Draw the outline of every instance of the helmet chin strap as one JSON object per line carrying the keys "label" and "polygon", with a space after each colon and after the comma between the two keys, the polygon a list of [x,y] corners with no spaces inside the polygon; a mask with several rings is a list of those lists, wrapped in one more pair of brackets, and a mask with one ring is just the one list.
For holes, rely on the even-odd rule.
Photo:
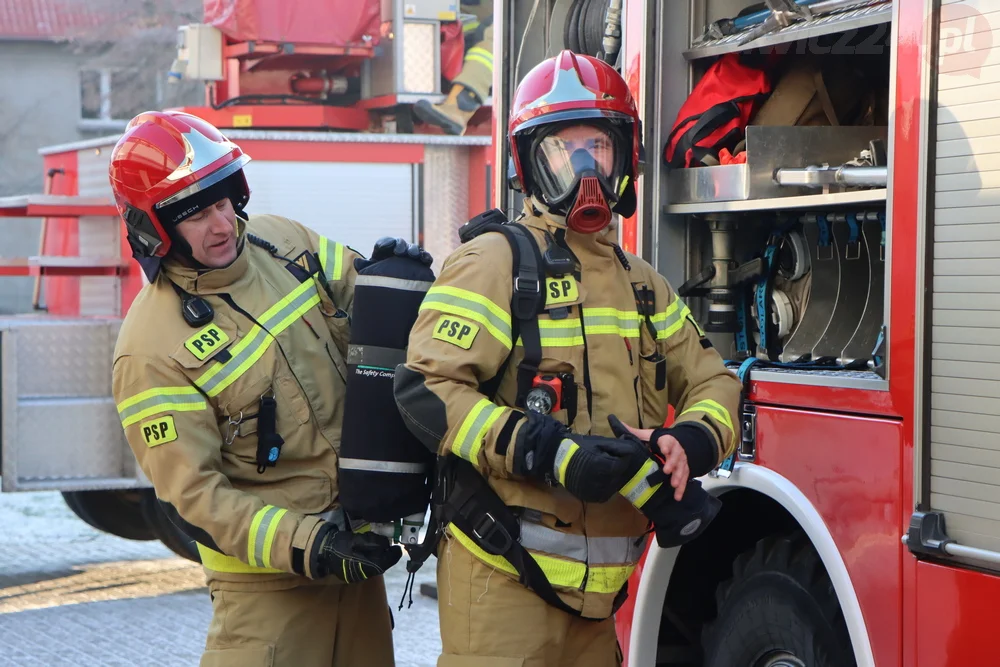
{"label": "helmet chin strap", "polygon": [[587,234],[596,233],[611,223],[611,211],[602,189],[600,182],[596,176],[585,176],[580,179],[575,199],[567,215],[567,226],[576,233]]}

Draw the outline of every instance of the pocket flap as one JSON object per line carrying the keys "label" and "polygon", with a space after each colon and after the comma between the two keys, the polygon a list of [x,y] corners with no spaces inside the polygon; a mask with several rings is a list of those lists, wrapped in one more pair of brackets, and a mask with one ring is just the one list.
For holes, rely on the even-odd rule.
{"label": "pocket flap", "polygon": [[525,659],[518,657],[467,656],[451,654],[443,654],[438,657],[437,667],[522,667]]}

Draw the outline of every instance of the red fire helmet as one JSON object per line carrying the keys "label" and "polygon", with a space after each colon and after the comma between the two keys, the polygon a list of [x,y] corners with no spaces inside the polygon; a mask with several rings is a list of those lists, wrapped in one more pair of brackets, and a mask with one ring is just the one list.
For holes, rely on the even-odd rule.
{"label": "red fire helmet", "polygon": [[142,113],[131,120],[112,152],[109,174],[115,200],[128,232],[128,239],[136,258],[162,258],[169,252],[171,245],[170,230],[186,217],[228,196],[237,210],[242,212],[250,193],[242,168],[251,158],[211,124],[195,116],[177,111],[151,111]]}
{"label": "red fire helmet", "polygon": [[[625,81],[613,67],[599,59],[565,50],[558,55],[542,62],[527,73],[515,91],[509,118],[508,136],[513,167],[519,186],[528,194],[532,194],[530,167],[525,154],[529,142],[521,141],[542,126],[576,120],[583,121],[605,120],[612,124],[627,126],[631,137],[631,159],[627,165],[631,197],[622,196],[622,200],[630,199],[634,211],[634,179],[638,173],[641,156],[641,126],[634,100]],[[632,212],[616,210],[627,217]]]}

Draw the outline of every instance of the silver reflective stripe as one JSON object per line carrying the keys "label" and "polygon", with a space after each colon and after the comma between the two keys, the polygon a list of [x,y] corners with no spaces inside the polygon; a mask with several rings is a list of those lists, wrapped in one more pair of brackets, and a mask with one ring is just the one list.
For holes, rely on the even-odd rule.
{"label": "silver reflective stripe", "polygon": [[537,523],[527,521],[522,518],[520,522],[520,542],[526,549],[542,552],[593,565],[608,565],[631,564],[638,562],[645,548],[646,537],[590,537],[562,532]]}
{"label": "silver reflective stripe", "polygon": [[651,461],[647,461],[628,484],[633,485],[629,489],[627,484],[620,493],[632,504],[638,508],[642,507],[648,499],[648,496],[644,498],[643,495],[651,492],[652,488],[648,481],[648,476],[656,471],[656,466]]}
{"label": "silver reflective stripe", "polygon": [[258,527],[254,544],[254,553],[256,565],[260,566],[265,563],[265,545],[270,523],[281,510],[281,508],[271,506],[267,511],[262,518]]}
{"label": "silver reflective stripe", "polygon": [[397,365],[406,362],[406,350],[368,345],[349,345],[347,360],[347,364],[370,366],[385,369],[395,369]]}
{"label": "silver reflective stripe", "polygon": [[153,395],[120,411],[119,416],[120,420],[124,422],[134,415],[142,412],[163,405],[163,411],[177,408],[171,406],[202,404],[205,400],[204,395],[195,391],[191,393],[181,393],[161,394]]}
{"label": "silver reflective stripe", "polygon": [[420,281],[382,276],[366,275],[359,275],[356,280],[355,287],[359,286],[382,287],[406,291],[427,292],[433,284],[431,281]]}
{"label": "silver reflective stripe", "polygon": [[371,460],[340,457],[338,466],[342,469],[403,474],[426,474],[428,471],[428,464],[420,463],[385,461]]}
{"label": "silver reflective stripe", "polygon": [[561,442],[556,453],[553,465],[553,472],[555,477],[561,484],[565,484],[564,476],[560,474],[560,471],[576,447],[576,443],[570,439],[564,438]]}
{"label": "silver reflective stripe", "polygon": [[528,549],[561,556],[581,562],[587,562],[588,542],[586,537],[582,535],[574,535],[560,532],[542,525],[528,522],[522,520],[520,525],[522,546]]}

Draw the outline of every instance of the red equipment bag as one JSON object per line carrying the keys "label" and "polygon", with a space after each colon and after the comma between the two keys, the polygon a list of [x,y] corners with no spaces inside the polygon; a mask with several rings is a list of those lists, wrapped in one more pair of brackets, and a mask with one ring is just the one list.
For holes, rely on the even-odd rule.
{"label": "red equipment bag", "polygon": [[461,72],[464,65],[465,43],[462,23],[458,21],[441,23],[441,75],[447,81],[453,81]]}
{"label": "red equipment bag", "polygon": [[710,67],[681,108],[664,150],[664,158],[669,167],[684,168],[720,164],[719,153],[724,148],[733,153],[745,137],[745,129],[756,108],[768,98],[772,89],[768,73],[745,63],[737,53],[724,55]]}

